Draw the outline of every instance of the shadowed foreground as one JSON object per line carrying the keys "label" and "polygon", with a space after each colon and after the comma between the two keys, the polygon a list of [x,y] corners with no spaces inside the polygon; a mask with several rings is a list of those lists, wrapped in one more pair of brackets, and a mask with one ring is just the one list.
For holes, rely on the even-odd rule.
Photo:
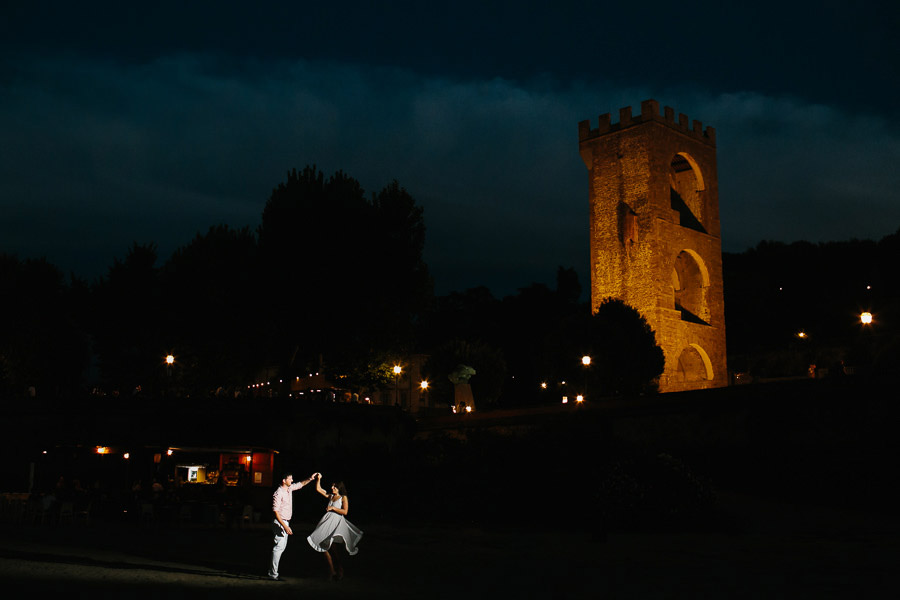
{"label": "shadowed foreground", "polygon": [[[147,530],[132,524],[95,522],[88,526],[51,527],[3,524],[0,530],[0,574],[4,589],[27,593],[62,592],[88,597],[186,598],[198,595],[247,599],[261,595],[346,598],[395,597],[510,597],[707,598],[895,598],[900,589],[896,566],[900,561],[900,518],[802,506],[784,505],[727,494],[721,498],[722,509],[732,525],[728,533],[614,533],[601,540],[579,530],[579,509],[561,498],[557,522],[496,529],[368,526],[358,555],[346,560],[347,578],[340,582],[325,581],[323,562],[299,534],[291,540],[280,567],[287,582],[270,582],[263,577],[269,548],[269,530],[260,524],[247,529],[199,528]],[[297,523],[298,532],[310,531],[315,523]]]}

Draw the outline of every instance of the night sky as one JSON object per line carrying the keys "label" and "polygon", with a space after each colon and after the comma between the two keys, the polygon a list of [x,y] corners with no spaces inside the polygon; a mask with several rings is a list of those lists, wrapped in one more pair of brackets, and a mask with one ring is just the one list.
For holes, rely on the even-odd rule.
{"label": "night sky", "polygon": [[619,2],[330,2],[88,2],[5,1],[0,9],[0,251],[26,258],[45,257],[63,270],[92,281],[135,243],[157,243],[161,261],[214,224],[256,228],[267,198],[289,169],[315,164],[328,175],[340,169],[359,179],[369,195],[396,178],[426,210],[426,256],[439,294],[485,284],[499,297],[537,281],[553,285],[557,266],[574,267],[587,286],[587,172],[578,154],[577,123],[624,107],[651,97],[717,130],[723,250],[740,253],[763,239],[812,242],[882,237],[900,228],[899,21],[897,2]]}

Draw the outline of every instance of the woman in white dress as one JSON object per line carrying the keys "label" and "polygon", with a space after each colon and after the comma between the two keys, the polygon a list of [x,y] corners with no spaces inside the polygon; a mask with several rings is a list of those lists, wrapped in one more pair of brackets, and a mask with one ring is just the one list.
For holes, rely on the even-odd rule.
{"label": "woman in white dress", "polygon": [[358,553],[357,544],[363,535],[362,531],[345,518],[349,511],[349,500],[346,495],[346,489],[342,481],[332,484],[330,494],[321,487],[321,474],[317,474],[316,483],[316,492],[329,499],[325,515],[321,518],[313,532],[308,536],[307,540],[312,548],[324,554],[329,568],[329,577],[335,579],[343,579],[343,568],[338,546],[343,545],[350,556]]}

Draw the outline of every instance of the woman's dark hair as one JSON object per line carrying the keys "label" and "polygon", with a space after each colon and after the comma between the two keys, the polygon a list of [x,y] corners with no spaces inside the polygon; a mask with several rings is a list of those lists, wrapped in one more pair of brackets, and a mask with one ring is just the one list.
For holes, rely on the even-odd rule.
{"label": "woman's dark hair", "polygon": [[341,496],[345,496],[347,493],[346,487],[343,481],[337,481],[339,482],[332,483],[332,486],[337,488],[338,492]]}

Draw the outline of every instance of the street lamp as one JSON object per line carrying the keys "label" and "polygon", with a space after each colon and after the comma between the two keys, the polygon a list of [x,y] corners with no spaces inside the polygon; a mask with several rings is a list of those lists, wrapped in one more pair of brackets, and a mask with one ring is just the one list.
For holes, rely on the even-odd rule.
{"label": "street lamp", "polygon": [[[591,357],[588,355],[584,355],[581,360],[582,364],[585,368],[584,373],[584,396],[588,395],[587,394],[587,387],[588,373],[587,369],[591,366]],[[579,403],[583,401],[583,397],[577,400]]]}
{"label": "street lamp", "polygon": [[[420,384],[421,394],[424,397],[427,391],[428,391],[429,383],[427,380],[422,380]],[[427,407],[427,402],[426,405]]]}
{"label": "street lamp", "polygon": [[171,375],[173,366],[175,361],[174,355],[170,353],[165,356],[166,374],[166,390],[165,392],[167,396],[171,395],[172,379]]}
{"label": "street lamp", "polygon": [[871,312],[866,311],[860,314],[860,320],[863,325],[869,325],[873,323],[873,316]]}
{"label": "street lamp", "polygon": [[394,365],[393,370],[395,377],[395,405],[399,407],[400,406],[399,397],[399,379],[402,369],[400,365]]}

